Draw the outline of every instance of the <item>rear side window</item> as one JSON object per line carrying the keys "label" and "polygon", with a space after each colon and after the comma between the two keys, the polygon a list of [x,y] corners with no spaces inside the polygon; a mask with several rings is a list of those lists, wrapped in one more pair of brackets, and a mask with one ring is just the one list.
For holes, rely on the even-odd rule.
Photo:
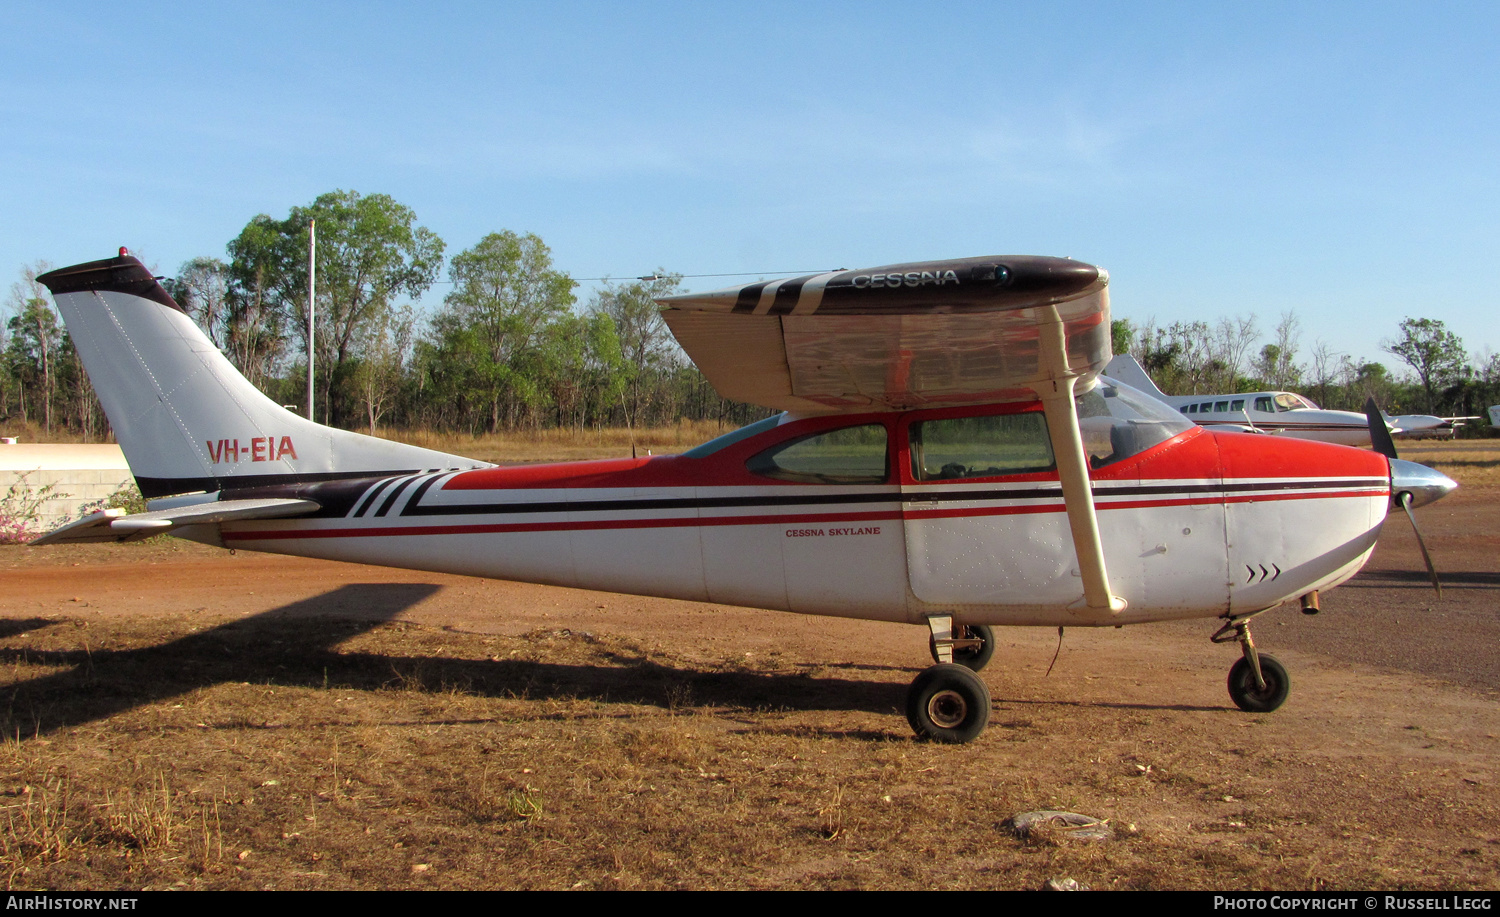
{"label": "rear side window", "polygon": [[854,484],[882,484],[888,479],[887,432],[884,424],[863,424],[812,434],[779,444],[753,456],[746,463],[747,470],[756,475],[799,483]]}
{"label": "rear side window", "polygon": [[1054,470],[1055,464],[1044,416],[1041,412],[932,420],[912,424],[910,434],[913,478],[920,481],[944,480],[1044,472]]}

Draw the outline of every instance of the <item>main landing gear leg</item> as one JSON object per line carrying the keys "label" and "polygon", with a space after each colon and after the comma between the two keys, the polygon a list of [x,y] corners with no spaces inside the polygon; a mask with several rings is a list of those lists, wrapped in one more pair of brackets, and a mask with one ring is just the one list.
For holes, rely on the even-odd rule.
{"label": "main landing gear leg", "polygon": [[[951,616],[932,616],[928,618],[931,633],[929,647],[934,662],[959,664],[976,672],[983,670],[995,653],[994,629],[987,625],[952,625]],[[943,619],[947,624],[941,623],[937,619]]]}
{"label": "main landing gear leg", "polygon": [[1253,614],[1239,618],[1232,618],[1211,637],[1212,642],[1221,643],[1235,638],[1241,645],[1242,657],[1231,668],[1228,678],[1228,688],[1231,698],[1239,708],[1248,712],[1270,712],[1279,708],[1287,699],[1290,689],[1289,675],[1279,661],[1267,654],[1260,654],[1254,644],[1249,625]]}
{"label": "main landing gear leg", "polygon": [[[906,709],[908,721],[919,737],[946,743],[964,743],[976,738],[987,725],[991,703],[988,687],[965,662],[965,657],[976,658],[976,651],[983,654],[981,667],[993,651],[993,637],[986,626],[970,626],[961,638],[955,639],[951,615],[934,615],[927,618],[931,633],[930,648],[937,664],[921,672],[909,688]],[[987,632],[975,636],[975,629]]]}

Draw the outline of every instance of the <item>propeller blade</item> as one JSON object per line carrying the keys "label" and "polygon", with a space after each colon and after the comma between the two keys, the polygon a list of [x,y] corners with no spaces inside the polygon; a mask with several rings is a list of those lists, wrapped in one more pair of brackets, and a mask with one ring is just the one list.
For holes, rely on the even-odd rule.
{"label": "propeller blade", "polygon": [[1372,449],[1392,459],[1398,458],[1395,446],[1385,421],[1372,395],[1367,400],[1365,406],[1365,412],[1370,430]]}
{"label": "propeller blade", "polygon": [[1399,502],[1412,526],[1421,553],[1428,570],[1431,581],[1436,591],[1438,600],[1442,598],[1441,584],[1419,528],[1412,506],[1413,498],[1411,492],[1402,492],[1398,497]]}

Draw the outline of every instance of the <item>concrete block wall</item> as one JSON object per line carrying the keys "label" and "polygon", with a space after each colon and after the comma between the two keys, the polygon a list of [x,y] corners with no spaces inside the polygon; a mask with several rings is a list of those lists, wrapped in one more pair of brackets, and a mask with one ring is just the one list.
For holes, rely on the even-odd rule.
{"label": "concrete block wall", "polygon": [[54,486],[54,495],[41,506],[36,528],[43,532],[69,518],[77,518],[82,505],[107,499],[117,491],[133,483],[133,477],[118,444],[0,444],[0,496],[4,496],[12,486],[22,482],[34,492],[50,484]]}

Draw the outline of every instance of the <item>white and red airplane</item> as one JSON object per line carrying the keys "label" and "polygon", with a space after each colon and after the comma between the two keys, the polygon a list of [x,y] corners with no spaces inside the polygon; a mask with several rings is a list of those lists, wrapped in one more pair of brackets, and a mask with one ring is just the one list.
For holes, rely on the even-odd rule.
{"label": "white and red airplane", "polygon": [[[1267,391],[1226,394],[1167,395],[1160,391],[1137,360],[1129,354],[1118,354],[1111,359],[1105,370],[1105,375],[1145,392],[1177,410],[1197,424],[1210,428],[1262,433],[1360,447],[1371,447],[1372,439],[1368,416],[1356,412],[1322,408],[1299,393],[1280,391]],[[1382,415],[1383,424],[1393,436],[1409,438],[1450,438],[1465,421],[1483,419],[1479,417],[1440,417],[1429,415]]]}
{"label": "white and red airplane", "polygon": [[1111,356],[1106,272],[1074,260],[1039,257],[972,258],[836,272],[663,299],[664,317],[688,353],[723,395],[785,411],[677,455],[505,468],[318,425],[271,402],[242,377],[136,259],[124,255],[44,274],[149,506],[146,513],[101,512],[48,534],[36,543],[133,539],[163,532],[227,547],[797,612],[903,622],[924,627],[935,661],[909,688],[906,715],[919,736],[965,742],[980,734],[990,714],[990,692],[977,673],[994,651],[992,625],[1113,626],[1192,617],[1222,618],[1216,642],[1237,638],[1243,652],[1228,676],[1231,697],[1244,710],[1273,711],[1288,697],[1289,679],[1283,666],[1255,649],[1248,622],[1289,599],[1315,610],[1318,592],[1347,581],[1369,557],[1393,500],[1407,507],[1439,498],[1456,485],[1432,469],[1359,449],[1203,430],[1160,402],[1098,375]]}

